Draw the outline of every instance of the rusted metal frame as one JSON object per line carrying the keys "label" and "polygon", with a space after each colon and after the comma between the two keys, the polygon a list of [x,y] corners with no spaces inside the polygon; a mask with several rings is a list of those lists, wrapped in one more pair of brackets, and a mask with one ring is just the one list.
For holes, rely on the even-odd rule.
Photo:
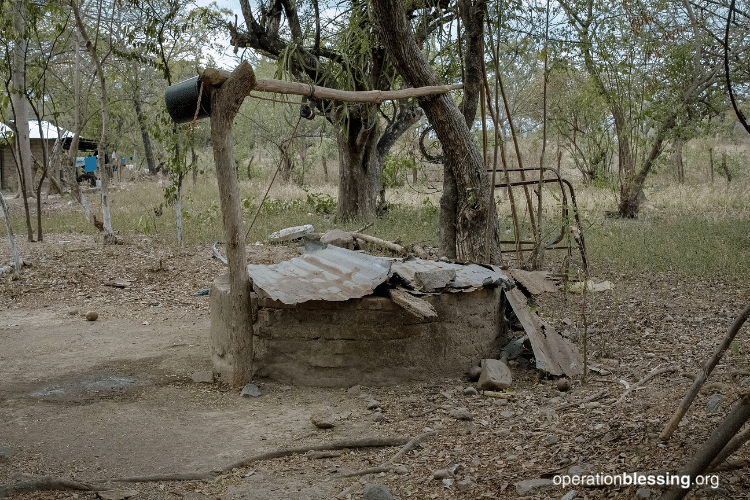
{"label": "rusted metal frame", "polygon": [[[542,170],[542,176],[546,170],[555,173],[556,179],[544,179],[540,182],[547,183],[557,182],[561,187],[561,191],[563,196],[563,216],[566,221],[568,218],[568,206],[564,186],[569,189],[575,223],[580,235],[576,239],[578,244],[584,269],[588,271],[588,265],[583,231],[579,215],[573,187],[569,181],[559,176],[556,170],[548,168],[532,167],[524,170]],[[539,184],[539,180],[532,180],[528,181],[520,181],[499,183],[495,187],[529,186],[527,185]],[[565,226],[562,227],[561,234],[555,240],[546,244],[544,248],[551,249],[566,249],[569,247],[554,247],[550,246],[560,242],[563,238],[565,234]],[[506,172],[518,171],[522,169],[507,169]],[[521,244],[520,240],[517,244]]]}

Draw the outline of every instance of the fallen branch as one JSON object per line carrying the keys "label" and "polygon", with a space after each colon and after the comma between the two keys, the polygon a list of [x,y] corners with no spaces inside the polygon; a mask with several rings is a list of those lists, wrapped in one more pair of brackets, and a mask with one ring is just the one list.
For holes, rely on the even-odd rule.
{"label": "fallen branch", "polygon": [[221,469],[207,472],[164,474],[114,478],[86,483],[50,476],[35,477],[23,475],[32,479],[6,485],[0,485],[0,498],[13,495],[43,490],[59,490],[102,491],[112,489],[109,483],[138,483],[168,481],[192,481],[212,479],[221,473],[258,461],[317,451],[335,450],[349,448],[386,447],[404,445],[409,446],[414,440],[409,441],[406,437],[367,437],[358,439],[341,439],[328,444],[273,450],[243,459]]}
{"label": "fallen branch", "polygon": [[572,407],[578,406],[598,399],[607,394],[607,390],[602,390],[578,402],[574,402],[563,404],[553,409],[556,411],[558,411]]}
{"label": "fallen branch", "polygon": [[677,371],[679,368],[676,366],[672,366],[654,370],[648,374],[640,380],[635,384],[627,388],[626,390],[614,404],[616,406],[623,402],[630,393],[643,384],[652,378],[661,374],[666,373]]}
{"label": "fallen branch", "polygon": [[406,443],[400,451],[385,463],[379,466],[369,468],[358,471],[342,474],[341,477],[348,477],[361,476],[369,474],[385,472],[391,472],[394,468],[394,464],[399,462],[405,454],[414,449],[423,441],[428,437],[435,435],[436,431],[434,431],[421,434],[413,438]]}
{"label": "fallen branch", "polygon": [[330,444],[276,450],[263,453],[241,460],[223,469],[225,471],[245,466],[250,463],[257,461],[265,460],[298,454],[304,454],[312,451],[335,450],[349,448],[386,447],[402,445],[409,441],[404,437],[368,437],[359,439],[344,439],[336,441]]}
{"label": "fallen branch", "polygon": [[704,365],[701,371],[673,416],[660,435],[660,439],[665,440],[669,439],[676,429],[703,385],[708,378],[710,374],[721,359],[742,326],[750,315],[750,305],[749,303],[736,319],[717,348],[712,356]]}
{"label": "fallen branch", "polygon": [[393,251],[399,254],[404,255],[407,253],[404,247],[395,243],[384,240],[376,237],[361,233],[357,232],[353,232],[349,234],[351,234],[354,238],[358,238],[367,242],[369,242],[388,249]]}
{"label": "fallen branch", "polygon": [[79,482],[77,481],[49,476],[34,476],[25,474],[21,474],[19,479],[27,479],[24,481],[19,481],[14,484],[0,486],[0,499],[11,495],[15,495],[37,491],[69,490],[82,491],[102,491],[112,488],[99,485]]}

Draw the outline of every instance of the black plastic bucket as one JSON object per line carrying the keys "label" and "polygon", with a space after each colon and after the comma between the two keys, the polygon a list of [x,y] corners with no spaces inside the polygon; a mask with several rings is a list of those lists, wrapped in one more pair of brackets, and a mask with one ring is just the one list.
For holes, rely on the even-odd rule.
{"label": "black plastic bucket", "polygon": [[[177,123],[186,123],[192,121],[195,116],[198,98],[200,91],[200,83],[197,76],[192,78],[168,87],[165,92],[165,98],[166,106],[171,118]],[[197,116],[198,119],[205,118],[210,116],[210,96],[205,87],[201,98],[200,109]]]}

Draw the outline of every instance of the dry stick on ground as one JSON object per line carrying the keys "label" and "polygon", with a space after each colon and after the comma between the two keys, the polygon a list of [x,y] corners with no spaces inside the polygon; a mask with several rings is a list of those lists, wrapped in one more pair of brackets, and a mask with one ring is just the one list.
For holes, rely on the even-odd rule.
{"label": "dry stick on ground", "polygon": [[643,384],[652,378],[661,374],[666,373],[677,371],[680,369],[676,366],[671,366],[663,368],[654,370],[648,374],[636,383],[628,387],[626,390],[614,404],[616,406],[623,402],[630,393]]}
{"label": "dry stick on ground", "polygon": [[692,402],[711,373],[729,347],[742,326],[750,315],[750,302],[736,319],[727,332],[721,343],[717,348],[713,355],[705,364],[694,381],[689,392],[684,398],[670,421],[660,435],[660,439],[665,440],[669,439],[677,428],[679,423],[687,412]]}
{"label": "dry stick on ground", "polygon": [[353,232],[349,234],[351,234],[354,238],[358,238],[363,240],[383,247],[391,250],[402,255],[406,254],[406,249],[402,246],[392,242],[386,241],[376,237],[364,234],[357,232]]}
{"label": "dry stick on ground", "polygon": [[[704,473],[717,456],[725,449],[732,438],[750,418],[750,393],[742,396],[738,403],[730,412],[688,463],[677,474],[681,476],[690,476],[691,480],[690,485],[695,484],[695,478]],[[676,484],[664,493],[659,500],[679,500],[685,497],[691,489]]]}
{"label": "dry stick on ground", "polygon": [[[423,441],[429,437],[437,434],[435,431],[431,431],[418,435],[405,444],[401,450],[384,464],[378,466],[349,473],[343,474],[340,476],[346,478],[350,477],[361,476],[374,473],[389,472],[394,469],[394,464],[398,463],[408,452],[414,449]],[[338,494],[336,498],[342,498],[356,489],[357,485],[353,485]]]}
{"label": "dry stick on ground", "polygon": [[573,407],[593,401],[602,397],[607,394],[607,390],[602,390],[580,401],[576,402],[567,403],[554,408],[555,411],[559,411],[565,409]]}
{"label": "dry stick on ground", "polygon": [[112,489],[109,483],[131,483],[169,481],[187,481],[212,479],[220,473],[244,466],[253,462],[288,456],[296,454],[302,454],[312,451],[334,450],[350,448],[384,447],[397,446],[406,444],[406,446],[425,435],[424,434],[410,440],[405,437],[368,437],[357,439],[341,439],[328,444],[273,450],[246,458],[232,464],[218,471],[191,473],[162,474],[146,476],[138,476],[115,478],[93,481],[85,483],[49,476],[37,477],[7,485],[0,485],[0,497],[42,490],[65,490],[100,491]]}

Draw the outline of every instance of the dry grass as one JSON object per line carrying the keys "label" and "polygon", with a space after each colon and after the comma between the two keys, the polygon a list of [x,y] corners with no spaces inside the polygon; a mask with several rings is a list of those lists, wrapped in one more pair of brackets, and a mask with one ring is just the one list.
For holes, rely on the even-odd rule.
{"label": "dry grass", "polygon": [[[723,178],[712,184],[682,185],[672,182],[668,176],[660,176],[645,190],[648,199],[638,220],[630,221],[605,218],[604,213],[617,208],[617,193],[613,190],[576,185],[575,192],[593,272],[614,268],[626,271],[679,270],[693,274],[727,273],[738,276],[750,275],[750,182],[736,178],[728,188]],[[337,196],[337,166],[335,160],[328,160],[329,182],[324,182],[320,161],[307,164],[305,178],[314,183],[303,186],[276,178],[270,190],[265,206],[248,235],[248,242],[265,241],[270,233],[284,227],[311,223],[318,232],[337,227],[350,231],[364,225],[363,221],[336,222],[332,214],[309,202],[309,195],[334,202]],[[390,211],[368,230],[373,235],[407,244],[418,243],[437,246],[439,237],[440,167],[431,166],[421,171],[416,184],[408,174],[404,186],[387,190]],[[113,226],[126,238],[148,237],[167,245],[176,245],[176,216],[174,206],[164,206],[164,190],[167,179],[153,179],[115,184],[111,195]],[[189,178],[184,182],[182,207],[184,245],[224,240],[216,179],[209,173],[193,184]],[[43,208],[43,223],[46,233],[78,232],[91,233],[96,231],[92,224],[86,222],[77,206],[65,198],[51,200]],[[269,185],[276,167],[270,160],[254,166],[255,178],[241,180],[240,188],[246,226],[250,224]],[[563,219],[560,193],[555,184],[547,184],[543,192],[544,206],[542,229],[545,241],[550,241],[563,231],[566,235],[569,222]],[[498,188],[496,196],[502,239],[511,240],[514,236],[508,193]],[[522,239],[531,239],[532,233],[524,190],[516,187],[514,192]],[[12,204],[14,233],[26,234],[22,205],[15,199]],[[548,266],[555,266],[564,258],[564,252],[548,252]],[[92,205],[100,211],[100,201],[95,194],[89,194]],[[535,189],[530,189],[533,211],[536,207]],[[154,212],[162,205],[161,217]]]}

